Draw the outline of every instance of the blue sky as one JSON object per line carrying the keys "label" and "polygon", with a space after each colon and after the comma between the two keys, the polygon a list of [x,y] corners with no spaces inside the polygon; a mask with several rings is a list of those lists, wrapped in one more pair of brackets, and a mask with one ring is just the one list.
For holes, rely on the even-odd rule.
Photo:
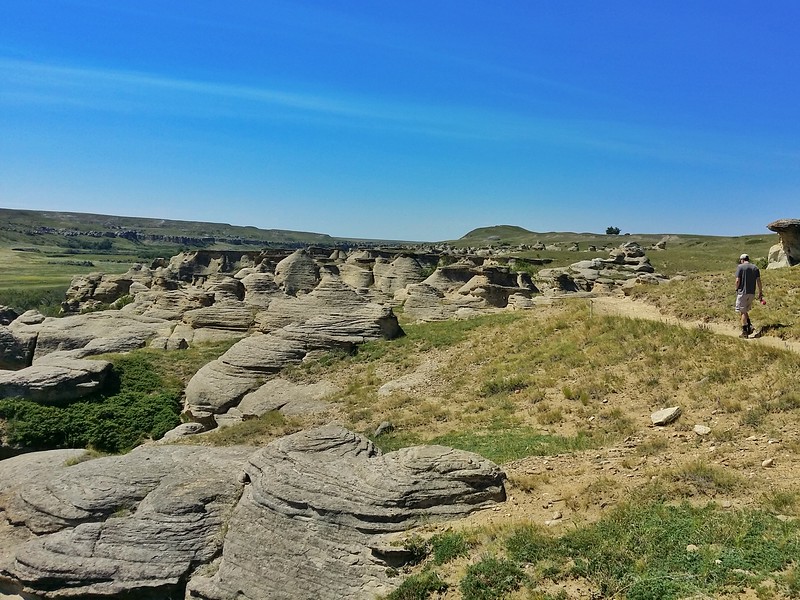
{"label": "blue sky", "polygon": [[0,206],[184,219],[327,233],[337,236],[435,241],[456,238],[477,227],[508,223],[536,231],[603,231],[610,225],[631,233],[696,233],[718,235],[764,233],[770,220],[800,217],[800,5],[794,1],[499,0],[303,1],[0,0]]}

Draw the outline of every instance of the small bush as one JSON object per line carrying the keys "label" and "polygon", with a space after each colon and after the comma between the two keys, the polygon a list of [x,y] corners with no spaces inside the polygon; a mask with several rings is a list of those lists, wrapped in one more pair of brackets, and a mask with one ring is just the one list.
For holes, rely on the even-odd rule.
{"label": "small bush", "polygon": [[470,544],[462,533],[448,531],[443,533],[434,535],[429,539],[433,556],[433,563],[437,565],[443,564],[462,556],[466,556],[469,552]]}
{"label": "small bush", "polygon": [[431,594],[446,591],[449,586],[439,576],[435,571],[428,570],[408,577],[398,588],[386,596],[386,600],[426,600]]}
{"label": "small bush", "polygon": [[20,314],[28,310],[34,309],[46,316],[55,316],[60,313],[61,303],[65,298],[67,286],[54,286],[50,287],[22,287],[0,290],[0,305],[9,306]]}
{"label": "small bush", "polygon": [[114,371],[105,391],[78,401],[53,405],[43,405],[21,398],[0,399],[0,419],[6,419],[6,433],[9,444],[34,449],[91,447],[99,451],[112,453],[128,451],[148,438],[157,439],[180,423],[181,388],[166,386],[153,363],[141,354],[132,354],[114,358]]}
{"label": "small bush", "polygon": [[510,561],[489,556],[484,558],[479,562],[469,566],[460,584],[463,600],[491,600],[500,599],[506,594],[519,588],[525,579],[524,573],[516,563]]}

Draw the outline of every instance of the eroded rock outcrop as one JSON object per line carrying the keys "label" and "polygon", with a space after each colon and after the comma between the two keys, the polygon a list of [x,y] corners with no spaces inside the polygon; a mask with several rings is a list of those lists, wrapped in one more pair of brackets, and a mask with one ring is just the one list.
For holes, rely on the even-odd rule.
{"label": "eroded rock outcrop", "polygon": [[537,273],[536,282],[539,287],[548,294],[584,292],[612,292],[618,290],[626,291],[636,284],[653,283],[657,284],[668,279],[656,272],[639,243],[629,242],[611,250],[607,259],[595,258],[576,262],[565,268],[543,269]]}
{"label": "eroded rock outcrop", "polygon": [[173,325],[165,320],[112,310],[108,310],[59,318],[50,317],[30,324],[22,322],[22,316],[10,325],[11,332],[21,340],[31,336],[36,336],[34,362],[40,358],[55,351],[75,351],[72,356],[79,357],[108,352],[122,352],[145,346],[148,340],[158,335],[169,335]]}
{"label": "eroded rock outcrop", "polygon": [[351,350],[354,346],[369,340],[383,338],[390,339],[403,333],[391,309],[379,305],[362,302],[361,306],[353,306],[338,312],[333,306],[327,314],[313,315],[307,320],[290,324],[265,334],[256,333],[238,342],[220,357],[202,367],[188,383],[185,395],[185,411],[196,421],[206,421],[214,415],[225,412],[239,402],[246,393],[252,392],[287,366],[298,363],[309,354],[316,351],[338,349]]}
{"label": "eroded rock outcrop", "polygon": [[83,451],[66,450],[34,453],[0,461],[0,595],[12,593],[43,599],[84,598],[182,597],[188,580],[187,598],[226,599],[237,597],[306,600],[352,598],[365,600],[393,590],[402,580],[387,577],[387,566],[400,566],[399,549],[391,547],[392,536],[424,521],[450,520],[505,500],[504,475],[496,465],[475,454],[439,446],[420,446],[383,455],[366,439],[333,424],[282,438],[259,450],[247,447],[227,448],[163,444],[140,447],[126,455],[100,458],[68,466],[65,461],[77,458]]}
{"label": "eroded rock outcrop", "polygon": [[[15,546],[4,548],[5,561],[0,566],[0,590],[33,594],[43,598],[108,597],[159,592],[166,594],[180,592],[187,577],[198,565],[210,562],[221,549],[223,526],[242,489],[237,477],[244,459],[253,450],[183,446],[151,446],[138,448],[127,455],[102,458],[64,467],[63,451],[56,451],[53,462],[46,462],[51,453],[26,454],[0,462],[0,516],[12,530]],[[20,530],[31,532],[28,540],[20,541]]]}
{"label": "eroded rock outcrop", "polygon": [[777,233],[780,238],[780,242],[772,247],[769,252],[769,262],[767,268],[772,269],[796,265],[800,263],[800,219],[780,219],[767,225],[767,228]]}
{"label": "eroded rock outcrop", "polygon": [[328,426],[279,439],[250,457],[245,467],[250,483],[233,513],[217,572],[211,577],[195,577],[190,580],[188,597],[219,600],[235,597],[240,589],[250,598],[337,600],[342,598],[365,599],[391,591],[399,582],[389,579],[386,568],[394,565],[385,535],[406,530],[424,520],[452,519],[504,500],[503,475],[497,466],[477,455],[439,446],[413,447],[383,455],[366,439],[336,426]]}

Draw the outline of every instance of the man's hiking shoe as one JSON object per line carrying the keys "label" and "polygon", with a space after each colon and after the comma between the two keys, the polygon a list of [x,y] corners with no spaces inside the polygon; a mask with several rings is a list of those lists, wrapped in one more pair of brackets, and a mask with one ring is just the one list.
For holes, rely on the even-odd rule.
{"label": "man's hiking shoe", "polygon": [[741,338],[745,338],[745,339],[749,337],[749,335],[746,330],[744,330],[740,333],[739,337]]}

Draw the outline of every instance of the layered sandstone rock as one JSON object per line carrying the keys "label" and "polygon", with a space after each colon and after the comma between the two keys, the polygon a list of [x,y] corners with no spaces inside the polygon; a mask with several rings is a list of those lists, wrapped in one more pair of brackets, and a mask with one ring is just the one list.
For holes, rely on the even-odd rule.
{"label": "layered sandstone rock", "polygon": [[101,458],[66,466],[83,452],[70,450],[32,453],[0,461],[0,594],[18,593],[33,599],[166,597],[211,598],[371,599],[400,585],[401,578],[389,578],[386,567],[402,565],[402,549],[392,546],[393,535],[424,522],[454,519],[505,500],[504,475],[496,465],[477,455],[440,446],[413,447],[383,455],[368,440],[333,424],[283,438],[260,450],[246,447],[228,448],[163,444],[140,447],[125,455]]}
{"label": "layered sandstone rock", "polygon": [[387,576],[387,566],[400,566],[394,562],[386,534],[403,531],[422,522],[456,518],[505,499],[502,473],[496,465],[478,455],[439,446],[413,447],[383,455],[368,440],[336,426],[328,426],[279,439],[249,458],[245,470],[250,481],[232,516],[218,570],[211,577],[195,577],[190,581],[188,597],[219,600],[235,597],[239,589],[252,598],[338,600],[342,598],[365,599],[387,593],[399,583]]}
{"label": "layered sandstone rock", "polygon": [[773,222],[767,225],[768,229],[777,233],[780,238],[780,242],[771,248],[769,252],[769,258],[768,269],[772,269],[796,265],[800,263],[800,219],[782,219]]}

